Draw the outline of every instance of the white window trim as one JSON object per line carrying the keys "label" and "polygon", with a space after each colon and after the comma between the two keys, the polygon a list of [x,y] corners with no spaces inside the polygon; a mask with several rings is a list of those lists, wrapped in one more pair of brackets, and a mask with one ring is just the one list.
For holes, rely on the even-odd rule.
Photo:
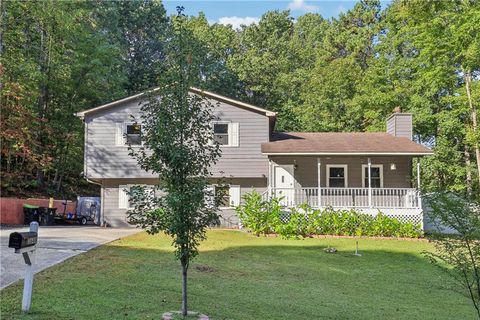
{"label": "white window trim", "polygon": [[[133,186],[140,186],[154,188],[154,185],[142,184],[127,184],[125,185],[119,185],[119,209],[123,209],[128,210],[135,209],[132,207],[130,207],[130,203],[128,194]],[[122,193],[127,197],[126,200],[126,206],[124,207],[120,205],[120,198]],[[125,192],[124,190],[125,188]]]}
{"label": "white window trim", "polygon": [[[225,148],[223,147],[230,148],[234,148],[239,147],[239,128],[239,124],[231,121],[227,121],[217,120],[211,122],[212,132],[214,129],[214,125],[217,124],[226,124],[228,125],[228,129],[227,134],[228,144],[226,144],[220,145],[221,148]],[[235,144],[231,144],[232,139],[231,135],[232,135],[231,129],[232,130],[234,124],[237,125],[238,132],[237,133],[237,140],[238,142]]]}
{"label": "white window trim", "polygon": [[345,187],[343,188],[348,188],[348,165],[344,164],[327,164],[326,167],[326,187],[329,188],[330,172],[330,168],[343,168],[344,170]]}
{"label": "white window trim", "polygon": [[[142,130],[143,132],[143,126],[141,122],[137,121],[138,122],[132,121],[128,121],[126,122],[122,122],[122,134],[123,144],[117,144],[117,146],[122,147],[128,147],[126,135],[127,135],[127,126],[135,124],[135,123],[141,126],[142,126],[141,132]],[[143,139],[140,145],[132,145],[132,148],[141,147],[144,145]]]}
{"label": "white window trim", "polygon": [[[227,185],[229,188],[228,192],[229,200],[229,206],[221,206],[217,208],[222,209],[230,209],[235,208],[235,205],[233,205],[233,202],[235,202],[235,199],[232,200],[231,197],[232,197],[231,192],[231,188],[233,187],[238,188],[239,196],[240,199],[237,199],[238,203],[239,204],[240,204],[241,196],[241,189],[240,185],[227,184],[229,185]],[[214,197],[216,194],[216,187],[220,186],[217,184],[212,184],[208,186],[213,189]]]}
{"label": "white window trim", "polygon": [[[384,164],[371,164],[371,168],[380,168],[380,188],[383,188],[384,184],[383,165]],[[362,187],[365,188],[369,186],[367,185],[365,185],[365,179],[366,177],[365,172],[365,168],[368,168],[368,164],[362,164]]]}

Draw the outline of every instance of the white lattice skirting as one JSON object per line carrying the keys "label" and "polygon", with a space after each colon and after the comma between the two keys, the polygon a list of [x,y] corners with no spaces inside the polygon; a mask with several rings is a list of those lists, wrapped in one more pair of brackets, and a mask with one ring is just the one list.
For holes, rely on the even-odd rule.
{"label": "white lattice skirting", "polygon": [[379,211],[388,217],[395,218],[402,222],[410,222],[415,224],[419,224],[423,227],[423,214],[422,209],[405,208],[391,209],[383,208],[385,209],[373,209],[368,208],[364,209],[356,209],[357,211],[374,216],[376,216]]}
{"label": "white lattice skirting", "polygon": [[[415,224],[419,224],[423,230],[423,214],[422,209],[416,208],[402,208],[394,209],[384,208],[380,209],[372,208],[355,208],[354,210],[360,213],[369,214],[367,215],[376,216],[380,212],[389,217],[398,219],[401,222],[409,222]],[[282,222],[288,222],[289,218],[289,212],[287,211],[282,217]],[[341,208],[336,208],[333,210],[344,210]],[[345,210],[349,210],[352,208],[345,208]],[[322,211],[326,208],[321,208]]]}

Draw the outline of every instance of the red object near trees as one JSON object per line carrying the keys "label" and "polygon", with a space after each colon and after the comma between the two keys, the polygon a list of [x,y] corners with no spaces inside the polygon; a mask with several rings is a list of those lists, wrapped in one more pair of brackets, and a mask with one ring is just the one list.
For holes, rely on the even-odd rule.
{"label": "red object near trees", "polygon": [[[0,224],[17,225],[24,225],[24,220],[23,205],[26,204],[34,205],[42,207],[48,207],[49,203],[49,199],[29,199],[7,198],[0,198]],[[64,209],[64,200],[54,200],[53,207],[57,209],[57,214],[62,214]],[[70,212],[74,213],[76,208],[76,201],[67,201],[66,212]]]}

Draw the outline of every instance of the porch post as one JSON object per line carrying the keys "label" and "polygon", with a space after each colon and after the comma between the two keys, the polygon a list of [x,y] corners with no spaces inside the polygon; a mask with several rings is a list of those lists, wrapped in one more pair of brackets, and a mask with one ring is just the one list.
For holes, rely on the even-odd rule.
{"label": "porch post", "polygon": [[420,190],[420,158],[417,158],[417,189]]}
{"label": "porch post", "polygon": [[320,209],[321,203],[321,159],[319,158],[317,158],[317,189],[318,187],[317,194],[318,192],[317,200],[317,204]]}
{"label": "porch post", "polygon": [[269,163],[268,174],[268,192],[269,198],[271,197],[272,193],[272,181],[273,177],[272,168],[272,161],[269,159],[268,165]]}
{"label": "porch post", "polygon": [[[417,199],[417,204],[419,208],[422,208],[422,201],[420,191],[420,158],[417,158],[417,189],[416,194],[418,201]],[[423,218],[422,220],[422,231],[423,229]]]}
{"label": "porch post", "polygon": [[371,179],[371,158],[368,158],[368,202],[370,209],[372,206],[372,196]]}

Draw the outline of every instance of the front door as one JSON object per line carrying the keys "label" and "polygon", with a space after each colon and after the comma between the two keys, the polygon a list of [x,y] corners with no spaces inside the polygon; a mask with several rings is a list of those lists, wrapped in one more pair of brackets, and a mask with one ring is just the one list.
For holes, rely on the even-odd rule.
{"label": "front door", "polygon": [[277,197],[283,197],[282,205],[289,206],[293,206],[295,201],[294,197],[295,193],[294,186],[294,169],[293,165],[285,165],[281,166],[274,166],[274,195]]}

